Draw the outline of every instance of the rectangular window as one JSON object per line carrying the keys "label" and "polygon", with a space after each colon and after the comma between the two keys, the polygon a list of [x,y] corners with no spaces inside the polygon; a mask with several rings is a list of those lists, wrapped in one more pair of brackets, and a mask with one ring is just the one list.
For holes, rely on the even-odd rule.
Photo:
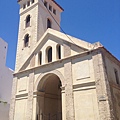
{"label": "rectangular window", "polygon": [[47,9],[47,2],[45,0],[44,5]]}
{"label": "rectangular window", "polygon": [[57,10],[53,9],[53,12],[56,16],[56,11]]}
{"label": "rectangular window", "polygon": [[43,64],[42,63],[42,52],[40,52],[39,55],[39,65]]}
{"label": "rectangular window", "polygon": [[53,6],[49,5],[49,10],[52,11],[52,7]]}
{"label": "rectangular window", "polygon": [[28,1],[27,4],[27,6],[30,6],[30,1]]}
{"label": "rectangular window", "polygon": [[23,9],[27,8],[26,7],[26,4],[23,4]]}
{"label": "rectangular window", "polygon": [[33,5],[34,1],[34,0],[32,0],[31,2]]}
{"label": "rectangular window", "polygon": [[119,79],[118,72],[115,68],[114,71],[115,75],[116,83],[119,84]]}

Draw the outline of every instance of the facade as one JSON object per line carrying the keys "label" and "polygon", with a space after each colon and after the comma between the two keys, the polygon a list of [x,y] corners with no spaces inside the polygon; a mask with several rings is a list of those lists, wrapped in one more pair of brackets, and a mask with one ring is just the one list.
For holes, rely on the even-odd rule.
{"label": "facade", "polygon": [[13,74],[12,76],[13,72],[13,71],[5,66],[6,61],[7,47],[7,43],[0,38],[0,119],[4,120],[8,120],[9,116],[10,99],[11,97],[12,86]]}
{"label": "facade", "polygon": [[14,75],[13,83],[11,104],[10,111],[9,120],[119,120],[120,118],[120,80],[120,62],[99,43],[99,42],[92,44],[65,34],[59,32],[59,28],[57,24],[60,24],[60,15],[63,10],[54,0],[48,0],[44,1],[40,0],[19,0],[18,2],[20,5],[20,22],[18,40],[18,44],[16,62],[16,69]]}

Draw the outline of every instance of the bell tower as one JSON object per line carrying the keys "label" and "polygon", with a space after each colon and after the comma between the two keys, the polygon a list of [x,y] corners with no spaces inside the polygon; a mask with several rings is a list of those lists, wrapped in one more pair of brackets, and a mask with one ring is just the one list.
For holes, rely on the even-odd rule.
{"label": "bell tower", "polygon": [[19,69],[24,63],[27,57],[28,57],[32,50],[45,32],[48,28],[54,29],[58,31],[60,31],[60,29],[58,25],[56,24],[60,24],[61,18],[61,12],[64,10],[53,0],[18,0],[18,2],[20,6],[20,13],[19,11],[20,17],[19,27],[18,40],[17,50],[16,63],[16,71],[20,70]]}

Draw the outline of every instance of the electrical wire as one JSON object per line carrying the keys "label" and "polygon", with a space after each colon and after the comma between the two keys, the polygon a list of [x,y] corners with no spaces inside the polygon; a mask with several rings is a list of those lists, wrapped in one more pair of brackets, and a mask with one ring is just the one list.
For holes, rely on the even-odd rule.
{"label": "electrical wire", "polygon": [[[77,47],[82,48],[76,44],[66,33],[56,20],[47,7],[45,5],[45,7],[51,16],[58,26],[67,37],[69,40],[73,42],[73,45],[74,43]],[[43,0],[40,0],[43,2],[43,6],[44,4]]]}

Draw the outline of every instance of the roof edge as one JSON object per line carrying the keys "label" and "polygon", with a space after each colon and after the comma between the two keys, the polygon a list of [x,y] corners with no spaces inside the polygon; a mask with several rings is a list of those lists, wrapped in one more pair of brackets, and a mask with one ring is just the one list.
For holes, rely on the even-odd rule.
{"label": "roof edge", "polygon": [[65,10],[54,0],[50,0],[52,1],[63,11]]}
{"label": "roof edge", "polygon": [[[63,11],[65,10],[54,0],[50,0],[52,1]],[[18,3],[22,1],[23,0],[17,0]]]}
{"label": "roof edge", "polygon": [[117,62],[119,65],[120,67],[120,60],[116,57],[108,50],[103,46],[104,47],[101,47],[103,50],[107,52],[110,57],[116,61],[117,61]]}

